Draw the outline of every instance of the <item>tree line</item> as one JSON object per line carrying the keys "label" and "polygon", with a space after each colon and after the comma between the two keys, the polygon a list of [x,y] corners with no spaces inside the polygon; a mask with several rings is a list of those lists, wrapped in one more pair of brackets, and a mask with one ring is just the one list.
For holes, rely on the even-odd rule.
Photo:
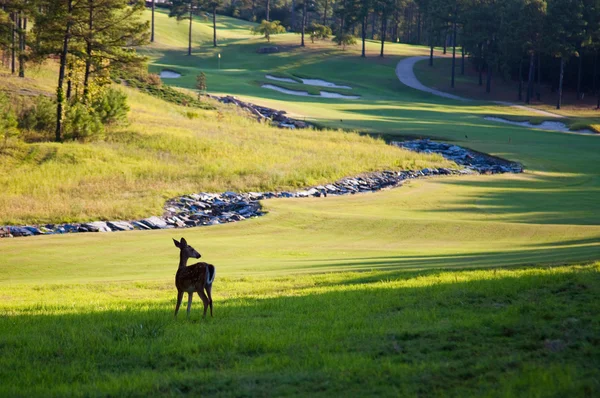
{"label": "tree line", "polygon": [[[576,90],[578,99],[582,99],[585,93],[598,94],[598,107],[600,107],[600,92],[597,79],[598,53],[600,46],[600,0],[259,0],[227,0],[218,7],[221,13],[254,21],[275,20],[289,31],[300,32],[303,46],[305,29],[313,31],[321,26],[330,28],[339,44],[352,43],[354,37],[362,41],[361,57],[367,56],[365,43],[367,39],[380,41],[379,57],[385,56],[385,42],[400,42],[430,46],[430,65],[433,65],[435,47],[441,47],[444,54],[453,52],[450,86],[454,88],[456,72],[465,73],[465,62],[469,62],[479,72],[479,83],[486,92],[491,92],[493,78],[519,80],[516,97],[528,103],[535,98],[540,99],[540,85],[548,83],[557,94],[556,108],[561,108],[563,86],[567,75],[570,89]],[[457,64],[457,50],[460,51],[460,70]]]}
{"label": "tree line", "polygon": [[[144,58],[137,54],[134,48],[149,42],[149,24],[141,19],[145,4],[142,0],[0,0],[0,45],[5,63],[9,63],[12,72],[25,78],[27,66],[52,58],[57,59],[58,63],[55,109],[56,114],[54,130],[56,142],[63,139],[65,111],[75,112],[73,119],[85,119],[91,115],[105,113],[94,119],[89,119],[90,123],[109,120],[107,109],[125,100],[117,94],[102,89],[110,84],[110,73],[115,70],[142,65]],[[48,102],[41,99],[40,103]]]}

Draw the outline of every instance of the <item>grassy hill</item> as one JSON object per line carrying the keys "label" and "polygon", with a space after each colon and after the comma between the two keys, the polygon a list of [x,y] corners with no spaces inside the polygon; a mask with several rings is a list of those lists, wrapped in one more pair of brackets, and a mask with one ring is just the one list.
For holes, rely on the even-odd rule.
{"label": "grassy hill", "polygon": [[[88,144],[73,142],[58,144],[45,142],[14,145],[0,153],[0,185],[4,188],[0,200],[0,223],[39,223],[102,219],[128,219],[162,213],[164,201],[179,194],[206,191],[210,192],[289,189],[330,182],[342,177],[385,168],[414,169],[436,164],[450,164],[438,156],[420,155],[388,146],[381,140],[337,131],[283,130],[257,123],[236,107],[216,104],[217,109],[213,111],[186,108],[170,104],[122,86],[128,96],[131,109],[128,125],[109,129],[104,140]],[[30,78],[23,80],[1,71],[0,88],[13,93],[49,93],[53,82],[52,65],[48,65],[30,73]]]}

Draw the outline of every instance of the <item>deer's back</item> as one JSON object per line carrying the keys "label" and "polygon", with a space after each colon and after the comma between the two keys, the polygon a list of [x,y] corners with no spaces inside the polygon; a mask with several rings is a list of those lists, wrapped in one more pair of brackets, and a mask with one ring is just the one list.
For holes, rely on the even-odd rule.
{"label": "deer's back", "polygon": [[207,274],[209,267],[213,267],[211,264],[201,262],[182,268],[177,271],[175,280],[177,289],[187,291],[196,291],[201,289],[205,286],[207,278]]}

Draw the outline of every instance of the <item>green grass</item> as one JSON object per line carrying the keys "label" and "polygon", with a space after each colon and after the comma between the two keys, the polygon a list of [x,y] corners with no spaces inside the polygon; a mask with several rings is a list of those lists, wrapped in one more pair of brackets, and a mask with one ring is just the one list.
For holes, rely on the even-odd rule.
{"label": "green grass", "polygon": [[199,321],[200,305],[197,297],[190,320],[172,318],[176,291],[170,281],[150,282],[90,283],[80,279],[79,283],[9,286],[0,286],[0,326],[0,396],[146,396],[167,395],[264,396],[338,396],[342,394],[365,396],[593,396],[600,393],[599,333],[600,263],[581,266],[460,271],[342,273],[268,278],[217,277],[215,284],[215,318]]}

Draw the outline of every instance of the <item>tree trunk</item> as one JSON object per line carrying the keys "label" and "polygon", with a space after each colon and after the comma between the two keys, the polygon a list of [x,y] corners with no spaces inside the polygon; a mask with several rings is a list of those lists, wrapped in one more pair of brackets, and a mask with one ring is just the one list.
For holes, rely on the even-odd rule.
{"label": "tree trunk", "polygon": [[151,40],[149,41],[154,42],[155,40],[155,0],[152,0],[152,6],[151,10],[152,14],[151,15]]}
{"label": "tree trunk", "polygon": [[191,3],[190,2],[189,19],[189,23],[188,42],[188,56],[191,56],[192,52],[192,30],[193,12],[193,8]]}
{"label": "tree trunk", "polygon": [[526,97],[526,104],[530,104],[533,88],[533,84],[534,62],[534,56],[533,51],[530,55],[529,65],[528,80],[527,90]]}
{"label": "tree trunk", "polygon": [[25,58],[26,40],[25,42],[26,34],[26,18],[22,16],[20,11],[19,22],[19,77],[25,78]]}
{"label": "tree trunk", "polygon": [[384,57],[384,44],[386,36],[387,23],[387,19],[384,14],[383,16],[382,14],[381,27],[381,46],[380,57]]}
{"label": "tree trunk", "polygon": [[372,14],[372,23],[371,36],[371,40],[374,40],[375,35],[376,23],[376,14],[374,11]]}
{"label": "tree trunk", "polygon": [[556,109],[561,109],[562,97],[563,78],[564,74],[564,58],[560,56],[560,72],[559,77],[558,92],[558,96]]}
{"label": "tree trunk", "polygon": [[537,101],[541,101],[541,54],[542,53],[538,52],[537,63],[537,80],[536,95]]}
{"label": "tree trunk", "polygon": [[307,4],[308,0],[304,0],[303,3],[302,25],[301,28],[301,47],[305,47],[305,32],[307,17]]}
{"label": "tree trunk", "polygon": [[479,56],[478,73],[479,77],[478,81],[478,85],[481,86],[483,85],[482,77],[483,71],[483,43],[479,43]]}
{"label": "tree trunk", "polygon": [[417,44],[421,44],[421,13],[419,8],[417,11]]}
{"label": "tree trunk", "polygon": [[461,75],[465,75],[465,53],[464,42],[464,38],[461,47]]}
{"label": "tree trunk", "polygon": [[597,50],[594,57],[593,76],[593,93],[596,94],[597,90],[597,62],[598,54]]}
{"label": "tree trunk", "polygon": [[486,89],[486,93],[491,93],[491,84],[492,80],[493,66],[489,63],[487,63],[487,72]]}
{"label": "tree trunk", "polygon": [[327,18],[328,4],[328,0],[325,0],[324,10],[323,19],[323,25],[325,25],[326,27],[327,22]]}
{"label": "tree trunk", "polygon": [[89,92],[89,79],[91,67],[92,51],[92,44],[93,36],[92,38],[93,24],[93,13],[94,7],[93,0],[88,0],[89,13],[88,18],[88,22],[89,36],[86,37],[86,56],[84,77],[83,86],[83,95],[84,101],[87,101],[87,96]]}
{"label": "tree trunk", "polygon": [[521,101],[522,99],[522,90],[523,84],[522,71],[522,67],[523,61],[524,60],[520,59],[519,64],[519,75],[518,94],[518,100]]}
{"label": "tree trunk", "polygon": [[446,55],[447,51],[447,25],[446,27],[443,34],[443,54]]}
{"label": "tree trunk", "polygon": [[583,55],[580,49],[578,60],[578,66],[577,85],[577,100],[581,100],[582,98],[581,85],[582,65],[582,61]]}
{"label": "tree trunk", "polygon": [[296,0],[292,0],[291,15],[291,27],[292,31],[296,32]]}
{"label": "tree trunk", "polygon": [[365,46],[366,34],[367,22],[367,18],[366,14],[363,18],[362,23],[362,35],[361,33],[362,39],[362,48],[361,57],[365,58],[366,56]]}
{"label": "tree trunk", "polygon": [[17,15],[16,13],[12,13],[11,18],[11,26],[12,24],[11,31],[12,35],[11,40],[12,40],[11,47],[11,73],[14,74],[16,73],[16,46],[17,24]]}
{"label": "tree trunk", "polygon": [[63,108],[64,97],[63,90],[63,84],[64,80],[69,41],[71,33],[72,20],[70,17],[72,13],[72,0],[68,0],[68,18],[63,39],[63,44],[60,59],[59,76],[57,88],[57,114],[55,136],[56,141],[59,142],[62,140],[62,130]]}
{"label": "tree trunk", "polygon": [[270,21],[270,0],[267,0],[266,3],[266,20],[269,21]]}
{"label": "tree trunk", "polygon": [[456,49],[456,38],[457,34],[456,23],[456,9],[455,12],[453,24],[453,44],[452,42],[453,48],[452,57],[451,88],[455,88],[455,71]]}
{"label": "tree trunk", "polygon": [[216,18],[216,11],[217,7],[216,3],[213,3],[213,47],[217,47],[217,37]]}

